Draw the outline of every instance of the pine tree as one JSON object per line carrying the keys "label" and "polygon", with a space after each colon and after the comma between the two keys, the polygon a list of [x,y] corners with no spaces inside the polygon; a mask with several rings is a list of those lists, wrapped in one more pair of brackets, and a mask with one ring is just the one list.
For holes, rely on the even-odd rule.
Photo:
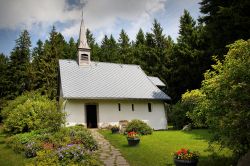
{"label": "pine tree", "polygon": [[[6,100],[7,95],[8,96],[10,88],[9,87],[9,83],[8,76],[6,72],[8,70],[8,66],[9,60],[7,56],[5,56],[2,52],[0,55],[0,110],[2,109],[4,104]],[[1,116],[0,118],[0,123],[1,121]]]}
{"label": "pine tree", "polygon": [[249,15],[250,1],[248,0],[232,0],[222,1],[206,0],[202,0],[200,3],[201,7],[200,8],[201,13],[203,14],[200,20],[201,23],[205,23],[206,30],[206,34],[208,38],[207,43],[208,41],[209,50],[212,54],[219,55],[220,59],[223,59],[223,55],[227,52],[227,47],[224,46],[232,43],[238,39],[245,39],[245,40],[250,38],[250,13]]}
{"label": "pine tree", "polygon": [[120,34],[119,37],[118,41],[119,49],[119,57],[120,55],[119,59],[120,63],[127,64],[129,64],[133,62],[134,61],[131,53],[131,47],[130,43],[129,38],[125,31],[122,29]]}
{"label": "pine tree", "polygon": [[73,37],[71,37],[67,45],[68,45],[67,48],[68,59],[76,60],[77,58],[77,44],[74,40]]}
{"label": "pine tree", "polygon": [[67,44],[63,37],[60,33],[56,32],[56,28],[54,26],[51,31],[50,34],[49,40],[46,40],[44,46],[44,54],[45,55],[41,56],[39,67],[40,66],[39,70],[37,72],[38,81],[40,85],[39,89],[42,93],[47,95],[52,99],[56,98],[58,89],[58,63],[60,58],[64,59],[68,59],[69,54],[67,54]]}
{"label": "pine tree", "polygon": [[98,44],[97,44],[93,35],[89,29],[87,29],[86,34],[88,44],[91,49],[91,60],[95,61],[99,61],[100,59],[99,51],[100,49]]}
{"label": "pine tree", "polygon": [[173,100],[175,102],[180,99],[181,95],[188,90],[199,88],[201,84],[203,78],[203,74],[210,64],[210,60],[204,61],[206,58],[201,46],[203,44],[200,39],[200,32],[201,34],[200,28],[203,28],[195,25],[197,24],[186,9],[183,14],[180,19],[180,25],[179,36],[177,39],[177,43],[174,47],[173,53],[170,58],[171,62],[169,64],[170,70],[167,77],[168,77],[169,93]]}
{"label": "pine tree", "polygon": [[140,45],[144,45],[145,43],[145,37],[143,32],[141,28],[140,28],[136,36],[135,46],[136,44],[136,46]]}
{"label": "pine tree", "polygon": [[9,75],[10,85],[10,91],[8,99],[12,99],[19,95],[20,95],[25,91],[30,89],[29,66],[30,68],[30,49],[31,45],[30,36],[27,30],[23,30],[25,31],[22,31],[19,37],[16,41],[16,45],[11,53],[9,66],[7,72],[8,77]]}
{"label": "pine tree", "polygon": [[111,34],[109,39],[105,34],[103,41],[102,39],[102,41],[100,53],[100,60],[104,62],[108,62],[119,63],[120,60],[118,56],[118,46],[116,42],[116,41],[112,35]]}

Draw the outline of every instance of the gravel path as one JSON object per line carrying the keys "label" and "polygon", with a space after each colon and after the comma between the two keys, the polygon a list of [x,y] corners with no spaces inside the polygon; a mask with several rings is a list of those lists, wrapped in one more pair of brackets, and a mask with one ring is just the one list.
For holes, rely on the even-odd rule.
{"label": "gravel path", "polygon": [[90,129],[91,133],[94,138],[98,143],[99,150],[100,156],[100,160],[105,164],[103,165],[110,166],[129,166],[128,162],[127,162],[121,154],[120,151],[113,146],[99,133],[98,133],[97,129]]}

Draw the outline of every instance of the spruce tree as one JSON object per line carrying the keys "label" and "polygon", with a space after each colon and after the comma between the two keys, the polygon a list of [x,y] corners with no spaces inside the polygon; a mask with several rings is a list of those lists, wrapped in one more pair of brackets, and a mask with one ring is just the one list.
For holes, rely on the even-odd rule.
{"label": "spruce tree", "polygon": [[120,34],[119,37],[118,41],[119,49],[119,58],[120,63],[129,64],[133,62],[134,61],[132,57],[131,51],[131,47],[130,43],[129,38],[125,31],[122,29]]}
{"label": "spruce tree", "polygon": [[8,96],[9,99],[13,99],[17,96],[21,95],[25,91],[30,89],[29,66],[30,68],[30,49],[31,45],[30,36],[27,30],[23,30],[25,31],[22,31],[19,37],[16,41],[16,44],[10,55],[10,62],[8,66],[8,70],[6,71],[10,81],[10,92]]}

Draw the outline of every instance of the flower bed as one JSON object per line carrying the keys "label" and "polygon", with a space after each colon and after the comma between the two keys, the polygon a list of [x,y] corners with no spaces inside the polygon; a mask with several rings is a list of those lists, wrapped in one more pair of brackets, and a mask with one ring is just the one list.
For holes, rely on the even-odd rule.
{"label": "flower bed", "polygon": [[93,138],[88,130],[82,126],[75,126],[73,127],[62,128],[57,132],[51,133],[44,130],[29,132],[31,133],[18,134],[8,138],[7,142],[8,146],[12,148],[16,152],[20,153],[24,153],[27,158],[34,158],[36,164],[40,163],[40,165],[50,165],[55,162],[58,165],[75,165],[73,164],[82,165],[86,165],[86,162],[90,162],[94,165],[99,165],[99,161],[97,159],[95,152],[97,149],[97,143]]}

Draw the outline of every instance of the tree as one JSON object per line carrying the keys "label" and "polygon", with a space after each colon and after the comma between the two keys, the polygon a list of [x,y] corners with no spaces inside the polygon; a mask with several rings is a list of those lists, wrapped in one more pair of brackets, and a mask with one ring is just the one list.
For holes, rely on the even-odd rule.
{"label": "tree", "polygon": [[119,49],[118,47],[119,51],[119,55],[120,63],[127,64],[132,63],[134,61],[131,54],[131,47],[130,43],[129,38],[125,31],[122,29],[120,34],[119,36],[118,43]]}
{"label": "tree", "polygon": [[212,141],[219,142],[223,147],[227,147],[233,150],[234,153],[239,157],[247,153],[250,149],[250,133],[249,135],[250,128],[249,124],[250,114],[250,52],[250,40],[246,41],[242,40],[238,40],[233,44],[229,45],[229,50],[227,54],[224,61],[217,60],[216,65],[213,65],[213,70],[210,70],[205,73],[205,79],[202,84],[201,90],[206,96],[206,104],[200,106],[199,109],[206,114],[206,122],[209,127],[212,131],[213,139]]}
{"label": "tree", "polygon": [[95,39],[93,35],[89,29],[87,29],[86,34],[88,44],[91,49],[91,60],[95,61],[99,61],[100,60],[99,57],[100,59],[99,55],[99,51],[100,49],[98,45],[95,41]]}
{"label": "tree", "polygon": [[[7,56],[5,56],[2,52],[0,55],[0,111],[1,111],[3,107],[6,102],[6,96],[8,96],[10,88],[9,87],[9,83],[8,76],[6,72],[8,70],[8,66],[9,60]],[[0,123],[1,121],[1,115],[0,117]]]}
{"label": "tree", "polygon": [[145,37],[144,33],[141,28],[140,28],[136,36],[135,46],[136,45],[137,46],[146,44],[145,43]]}
{"label": "tree", "polygon": [[9,66],[7,71],[6,71],[10,81],[9,84],[10,82],[9,88],[10,86],[9,92],[8,99],[13,99],[17,96],[22,94],[25,91],[30,89],[29,69],[30,65],[30,51],[31,43],[29,34],[27,30],[23,30],[25,31],[22,31],[19,37],[16,41],[16,45],[11,53]]}
{"label": "tree", "polygon": [[116,41],[112,35],[111,34],[109,39],[105,34],[103,41],[102,39],[102,42],[100,52],[100,60],[104,62],[108,62],[119,63],[118,50],[118,46],[116,42]]}
{"label": "tree", "polygon": [[48,96],[52,99],[56,98],[57,94],[58,84],[58,63],[60,58],[64,59],[71,58],[68,56],[73,56],[68,54],[67,51],[67,44],[63,37],[60,33],[56,32],[56,28],[54,27],[53,26],[52,31],[51,30],[49,40],[46,40],[44,46],[44,53],[40,58],[39,64],[38,65],[39,67],[37,71],[36,70],[36,75],[37,79],[36,80],[39,85],[39,91]]}
{"label": "tree", "polygon": [[76,60],[77,58],[77,50],[78,44],[74,41],[75,40],[71,37],[67,45],[67,51],[68,57],[67,55],[68,59]]}
{"label": "tree", "polygon": [[201,4],[200,10],[204,15],[200,19],[200,23],[205,23],[206,27],[206,34],[209,40],[207,40],[210,52],[214,54],[219,55],[219,59],[222,59],[224,54],[227,52],[227,48],[225,46],[239,39],[248,39],[250,36],[250,16],[248,11],[250,7],[250,1],[246,0],[233,0],[221,1],[207,0],[203,0],[199,3]]}
{"label": "tree", "polygon": [[172,98],[174,102],[178,101],[183,93],[189,90],[200,88],[201,82],[203,78],[203,73],[208,69],[210,65],[210,61],[206,59],[207,57],[203,50],[203,42],[201,39],[201,30],[202,26],[196,26],[196,23],[187,10],[184,10],[184,14],[180,18],[180,24],[179,35],[177,39],[177,43],[174,47],[170,59],[169,67],[170,71],[165,72],[169,74],[165,77],[168,77],[169,93]]}

